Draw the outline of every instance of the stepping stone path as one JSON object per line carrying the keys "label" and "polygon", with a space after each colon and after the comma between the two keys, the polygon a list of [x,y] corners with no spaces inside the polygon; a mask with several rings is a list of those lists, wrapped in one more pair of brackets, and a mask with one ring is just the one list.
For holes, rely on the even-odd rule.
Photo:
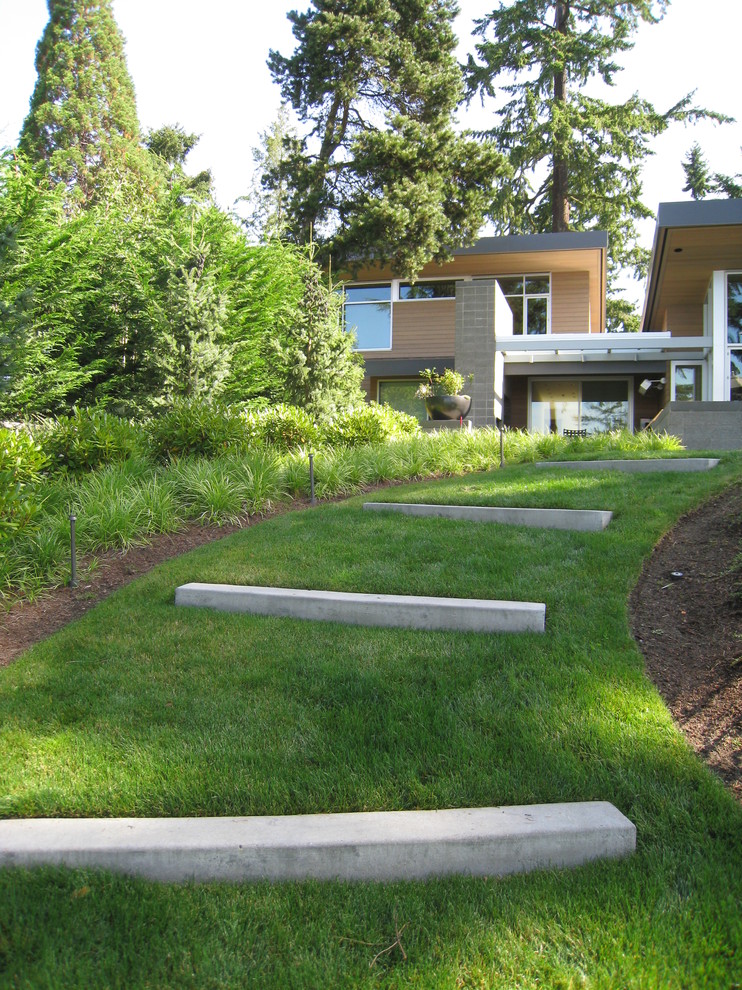
{"label": "stepping stone path", "polygon": [[117,819],[37,819],[0,821],[0,868],[62,865],[72,868],[101,868],[168,882],[202,881],[294,881],[308,878],[381,881],[412,880],[449,875],[498,876],[544,868],[574,867],[598,859],[623,857],[635,851],[636,827],[607,801],[578,803],[447,810],[305,815],[280,817]]}
{"label": "stepping stone path", "polygon": [[368,502],[363,505],[364,510],[397,512],[405,515],[423,517],[440,517],[458,520],[516,525],[539,528],[581,531],[603,531],[612,519],[612,511],[584,510],[472,506],[458,505],[439,505],[418,503]]}
{"label": "stepping stone path", "polygon": [[545,603],[540,603],[474,599],[346,593],[323,591],[215,584],[191,583],[176,588],[175,601],[176,606],[210,607],[216,610],[334,622],[357,625],[413,628],[428,630],[454,630],[474,632],[543,632],[545,624]]}
{"label": "stepping stone path", "polygon": [[710,470],[719,464],[719,458],[654,458],[656,459],[568,461],[558,461],[536,462],[536,467],[547,469],[606,470],[615,470],[634,473],[675,472],[692,472]]}

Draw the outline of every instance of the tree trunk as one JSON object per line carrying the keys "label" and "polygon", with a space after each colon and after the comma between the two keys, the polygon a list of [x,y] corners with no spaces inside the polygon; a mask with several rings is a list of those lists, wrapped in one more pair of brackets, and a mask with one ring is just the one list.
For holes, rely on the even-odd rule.
{"label": "tree trunk", "polygon": [[[568,231],[570,215],[568,166],[558,136],[555,136],[552,160],[553,171],[552,176],[552,231],[557,232]],[[567,76],[566,64],[554,74],[554,87],[553,91],[555,104],[565,104]],[[569,0],[557,0],[555,12],[555,31],[566,35],[569,15]]]}

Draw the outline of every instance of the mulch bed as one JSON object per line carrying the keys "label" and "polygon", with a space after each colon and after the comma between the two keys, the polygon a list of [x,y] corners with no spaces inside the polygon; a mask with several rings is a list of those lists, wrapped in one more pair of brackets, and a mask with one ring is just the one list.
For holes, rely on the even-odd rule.
{"label": "mulch bed", "polygon": [[687,515],[656,545],[630,598],[631,630],[644,656],[648,674],[664,698],[676,722],[696,752],[723,778],[738,799],[742,801],[742,572],[733,567],[742,550],[742,487],[736,486]]}
{"label": "mulch bed", "polygon": [[[647,672],[662,694],[674,718],[692,746],[722,778],[742,802],[742,579],[732,567],[742,547],[742,487],[735,487],[684,517],[653,551],[630,598],[631,630],[644,656]],[[0,666],[6,665],[27,649],[86,612],[104,598],[164,561],[260,521],[252,518],[238,525],[216,527],[191,524],[180,533],[157,536],[148,545],[99,555],[95,569],[83,573],[78,588],[59,588],[32,602],[19,602],[0,616]],[[305,507],[302,503],[280,512]]]}

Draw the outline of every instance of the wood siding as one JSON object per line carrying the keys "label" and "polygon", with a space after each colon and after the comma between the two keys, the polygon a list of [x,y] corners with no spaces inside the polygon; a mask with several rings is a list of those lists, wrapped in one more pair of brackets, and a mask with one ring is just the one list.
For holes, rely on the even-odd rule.
{"label": "wood siding", "polygon": [[[455,352],[455,299],[394,302],[392,306],[392,349],[382,353],[385,358],[417,358],[423,356],[434,356],[447,357]],[[381,352],[361,352],[365,358],[377,358],[381,356]]]}
{"label": "wood siding", "polygon": [[703,305],[690,304],[688,305],[676,305],[668,306],[663,316],[662,329],[671,332],[673,336],[702,336],[704,331],[703,326]]}
{"label": "wood siding", "polygon": [[585,272],[553,272],[551,283],[551,333],[590,333],[589,273]]}

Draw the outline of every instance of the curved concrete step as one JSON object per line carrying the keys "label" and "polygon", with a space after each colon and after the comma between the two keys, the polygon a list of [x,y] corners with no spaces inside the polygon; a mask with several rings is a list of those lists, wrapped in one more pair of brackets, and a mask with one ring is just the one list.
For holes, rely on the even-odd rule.
{"label": "curved concrete step", "polygon": [[209,607],[217,610],[371,626],[398,627],[431,630],[452,630],[476,632],[543,632],[545,627],[545,603],[350,593],[324,591],[216,584],[191,583],[176,588],[175,606]]}
{"label": "curved concrete step", "polygon": [[363,505],[364,510],[397,512],[405,515],[421,517],[441,517],[456,520],[496,523],[540,528],[579,531],[600,531],[606,528],[612,518],[612,512],[600,510],[473,506],[383,502],[368,502]]}
{"label": "curved concrete step", "polygon": [[558,461],[536,462],[536,467],[551,469],[602,470],[615,470],[633,473],[676,472],[692,472],[710,470],[719,464],[719,458],[655,458],[653,459],[569,461]]}
{"label": "curved concrete step", "polygon": [[385,881],[414,880],[450,875],[496,876],[547,868],[574,867],[596,859],[623,857],[635,851],[636,827],[607,801],[510,807],[274,817],[146,819],[37,819],[0,821],[0,867],[59,865],[74,868],[102,868],[162,881],[234,881],[326,879]]}

